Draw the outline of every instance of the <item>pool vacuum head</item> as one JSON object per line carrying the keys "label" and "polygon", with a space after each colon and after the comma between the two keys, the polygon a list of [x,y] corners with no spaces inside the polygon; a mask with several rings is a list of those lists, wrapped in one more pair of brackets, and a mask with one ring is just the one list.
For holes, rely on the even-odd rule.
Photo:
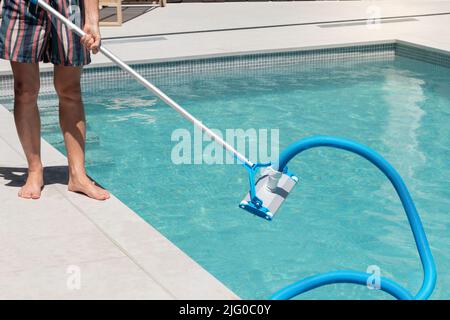
{"label": "pool vacuum head", "polygon": [[269,167],[255,183],[255,191],[256,199],[251,197],[251,192],[248,193],[239,206],[243,209],[251,213],[271,221],[275,214],[298,181],[297,177],[288,173],[283,173],[276,171]]}

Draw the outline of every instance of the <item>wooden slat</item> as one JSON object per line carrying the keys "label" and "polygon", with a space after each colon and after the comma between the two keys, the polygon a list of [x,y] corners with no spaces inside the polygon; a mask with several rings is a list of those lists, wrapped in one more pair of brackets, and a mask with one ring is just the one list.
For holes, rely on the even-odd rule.
{"label": "wooden slat", "polygon": [[[100,21],[100,25],[103,26],[120,26],[123,24],[122,3],[123,2],[127,2],[129,3],[131,1],[113,0],[99,0],[99,6],[102,7],[116,7],[116,11],[117,19],[116,21]],[[150,0],[152,1],[144,0],[135,0],[134,3],[138,4],[142,3],[142,4],[146,3],[150,4],[157,3],[162,7],[166,7],[166,0]]]}
{"label": "wooden slat", "polygon": [[103,26],[121,26],[123,22],[122,13],[122,0],[100,0],[98,4],[102,7],[105,6],[109,6],[116,7],[116,10],[117,20],[113,22],[102,22],[101,20],[100,25]]}
{"label": "wooden slat", "polygon": [[165,7],[167,2],[167,0],[123,0],[124,3],[131,4],[146,4],[144,3],[151,4],[158,4],[162,7]]}

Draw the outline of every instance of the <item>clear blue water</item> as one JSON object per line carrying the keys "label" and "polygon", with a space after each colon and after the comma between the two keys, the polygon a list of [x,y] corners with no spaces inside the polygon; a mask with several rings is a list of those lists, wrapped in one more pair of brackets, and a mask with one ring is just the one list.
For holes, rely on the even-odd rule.
{"label": "clear blue water", "polygon": [[[415,293],[423,280],[421,266],[405,214],[390,183],[366,161],[348,153],[326,149],[309,151],[293,161],[289,168],[300,178],[300,184],[290,196],[273,222],[264,221],[238,208],[238,204],[248,190],[246,171],[239,165],[175,165],[171,162],[172,132],[178,128],[192,129],[187,122],[132,80],[117,82],[117,89],[102,88],[84,92],[88,121],[88,172],[92,176],[242,298],[260,299],[269,297],[273,292],[301,278],[321,272],[344,269],[364,271],[370,265],[380,266],[382,275],[394,279]],[[440,299],[450,298],[450,112],[450,69],[403,58],[393,60],[304,67],[300,64],[269,68],[198,74],[185,74],[178,80],[168,76],[148,77],[178,102],[211,127],[223,130],[230,128],[280,129],[280,150],[297,139],[317,134],[346,137],[368,145],[381,153],[398,169],[410,189],[424,224],[438,268],[438,283],[432,298]],[[387,299],[389,295],[358,286],[342,284],[321,288],[301,296],[307,299]],[[54,101],[43,111],[44,137],[64,152],[62,138],[57,128]]]}

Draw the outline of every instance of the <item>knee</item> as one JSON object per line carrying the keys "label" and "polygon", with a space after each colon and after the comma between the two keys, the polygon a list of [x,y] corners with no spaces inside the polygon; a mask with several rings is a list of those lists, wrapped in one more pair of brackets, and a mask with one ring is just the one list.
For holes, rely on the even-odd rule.
{"label": "knee", "polygon": [[69,101],[76,102],[81,101],[81,88],[79,83],[57,83],[55,82],[54,86],[60,101]]}
{"label": "knee", "polygon": [[15,99],[24,102],[36,102],[38,97],[40,87],[38,83],[32,83],[24,81],[15,81],[14,84],[14,89]]}

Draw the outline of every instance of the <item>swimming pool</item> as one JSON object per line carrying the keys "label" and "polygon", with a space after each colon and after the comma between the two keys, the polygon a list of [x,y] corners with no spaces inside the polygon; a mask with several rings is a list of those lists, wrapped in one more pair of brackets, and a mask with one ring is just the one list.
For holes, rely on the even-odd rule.
{"label": "swimming pool", "polygon": [[[101,83],[86,84],[85,99],[88,121],[88,172],[92,176],[242,298],[266,298],[278,289],[303,277],[332,270],[350,269],[365,271],[370,264],[380,266],[381,274],[397,281],[413,292],[417,291],[422,280],[421,266],[405,214],[390,183],[368,162],[350,154],[332,150],[313,150],[294,160],[289,168],[300,178],[300,183],[284,204],[274,221],[267,222],[238,208],[238,203],[249,190],[245,169],[236,165],[175,165],[171,160],[173,130],[181,128],[193,129],[188,123],[139,85],[127,79],[115,78]],[[183,106],[211,127],[224,131],[231,128],[279,129],[280,150],[299,138],[318,134],[335,135],[352,139],[368,145],[378,151],[398,169],[410,190],[423,221],[437,265],[438,281],[432,298],[449,298],[450,275],[446,269],[450,262],[449,248],[450,232],[450,169],[448,163],[450,154],[450,69],[402,57],[388,55],[374,59],[345,59],[323,62],[288,61],[280,64],[247,65],[238,68],[197,70],[187,68],[182,72],[170,71],[147,76]],[[381,299],[390,298],[387,294],[352,285],[333,285],[305,294],[302,298]],[[62,137],[57,126],[57,113],[54,97],[41,100],[44,137],[64,153]]]}

